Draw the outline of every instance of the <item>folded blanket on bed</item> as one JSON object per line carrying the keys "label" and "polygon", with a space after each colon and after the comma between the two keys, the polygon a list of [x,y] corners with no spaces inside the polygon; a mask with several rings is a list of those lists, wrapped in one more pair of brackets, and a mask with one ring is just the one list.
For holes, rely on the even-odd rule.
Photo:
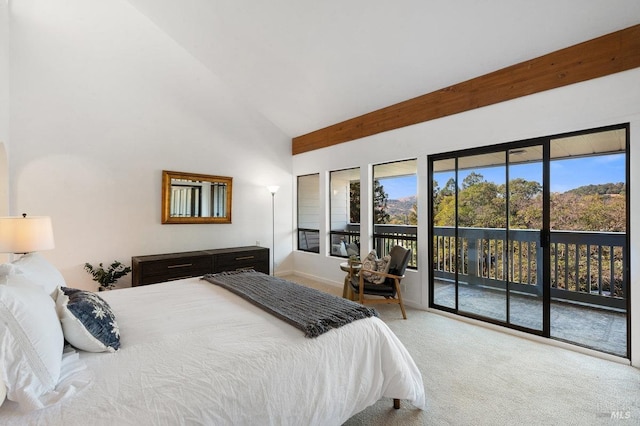
{"label": "folded blanket on bed", "polygon": [[375,310],[345,299],[341,298],[279,278],[251,270],[204,275],[203,279],[220,286],[232,292],[286,322],[303,331],[306,337],[317,337],[333,328],[337,328],[353,321],[378,315]]}

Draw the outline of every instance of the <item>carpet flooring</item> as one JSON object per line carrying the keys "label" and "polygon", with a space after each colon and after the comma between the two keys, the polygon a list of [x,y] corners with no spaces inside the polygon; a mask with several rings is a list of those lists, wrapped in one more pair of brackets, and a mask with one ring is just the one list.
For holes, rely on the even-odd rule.
{"label": "carpet flooring", "polygon": [[[605,425],[618,423],[640,425],[640,369],[626,365],[516,336],[430,312],[407,308],[408,320],[403,320],[398,305],[377,305],[380,316],[406,346],[422,373],[427,397],[427,408],[424,412],[403,401],[400,410],[393,409],[392,399],[383,399],[349,419],[344,426],[433,425]],[[292,275],[285,278],[340,296],[343,289]]]}

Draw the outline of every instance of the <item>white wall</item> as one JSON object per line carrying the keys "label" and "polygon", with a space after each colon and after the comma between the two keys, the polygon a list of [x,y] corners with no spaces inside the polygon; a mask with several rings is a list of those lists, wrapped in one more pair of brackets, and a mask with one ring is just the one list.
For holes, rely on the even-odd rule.
{"label": "white wall", "polygon": [[[11,214],[50,215],[53,221],[56,249],[42,253],[60,269],[71,287],[96,288],[81,265],[118,259],[129,265],[131,256],[256,244],[272,246],[271,196],[265,185],[276,184],[281,187],[275,198],[276,224],[276,261],[279,269],[290,269],[292,209],[290,139],[228,90],[226,85],[124,0],[23,0],[11,3],[11,146],[9,152]],[[161,225],[161,170],[233,176],[233,223],[208,225]],[[130,275],[119,284],[130,285]]]}
{"label": "white wall", "polygon": [[[427,193],[427,156],[431,154],[556,134],[627,122],[631,122],[631,179],[629,183],[631,200],[631,212],[640,211],[640,202],[633,189],[640,184],[640,153],[634,149],[640,142],[640,68],[542,93],[380,134],[336,146],[293,156],[293,175],[323,172],[327,170],[360,166],[364,171],[372,164],[414,157],[418,157],[419,224],[429,224],[426,205]],[[338,266],[342,259],[296,252],[294,256],[295,270],[307,275],[316,276],[339,285],[344,277]],[[631,272],[632,324],[640,324],[640,273],[636,273],[636,265],[640,265],[640,216],[632,213],[630,226],[631,236]],[[409,305],[428,308],[428,268],[421,268],[417,271],[409,271],[405,280],[403,296]],[[632,327],[632,363],[640,366],[640,326]],[[419,247],[428,247],[427,226],[422,226],[418,238]],[[427,250],[420,250],[418,265],[428,265]],[[321,228],[321,236],[329,231]],[[326,194],[320,197],[325,202]]]}
{"label": "white wall", "polygon": [[[9,37],[9,6],[7,2],[0,1],[0,216],[7,216],[9,213],[9,179],[7,157],[7,147],[9,140]],[[0,254],[0,262],[5,262],[9,260],[9,256],[5,254]]]}
{"label": "white wall", "polygon": [[9,4],[5,1],[0,1],[0,144],[8,143],[9,125]]}

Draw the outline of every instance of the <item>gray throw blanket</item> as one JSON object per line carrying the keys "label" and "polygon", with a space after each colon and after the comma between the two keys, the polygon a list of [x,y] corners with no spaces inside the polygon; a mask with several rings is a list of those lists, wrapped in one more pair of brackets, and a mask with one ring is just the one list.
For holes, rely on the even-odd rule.
{"label": "gray throw blanket", "polygon": [[337,328],[353,321],[378,315],[375,310],[351,301],[290,282],[286,280],[251,270],[204,275],[203,279],[220,286],[243,298],[273,315],[302,330],[306,337],[317,337],[333,328]]}

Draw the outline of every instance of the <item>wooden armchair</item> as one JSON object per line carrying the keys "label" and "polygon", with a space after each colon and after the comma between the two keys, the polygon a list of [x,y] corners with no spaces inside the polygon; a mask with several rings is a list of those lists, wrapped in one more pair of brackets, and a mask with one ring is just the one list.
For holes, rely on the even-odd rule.
{"label": "wooden armchair", "polygon": [[[400,283],[403,278],[410,259],[411,250],[400,246],[394,246],[389,253],[390,257],[390,265],[388,273],[376,271],[366,271],[369,273],[385,277],[385,281],[381,284],[374,283],[365,279],[361,268],[358,274],[350,273],[350,284],[358,302],[362,304],[399,304],[402,312],[403,318],[407,318],[401,295]],[[365,298],[365,295],[378,296],[382,296],[375,298]]]}

